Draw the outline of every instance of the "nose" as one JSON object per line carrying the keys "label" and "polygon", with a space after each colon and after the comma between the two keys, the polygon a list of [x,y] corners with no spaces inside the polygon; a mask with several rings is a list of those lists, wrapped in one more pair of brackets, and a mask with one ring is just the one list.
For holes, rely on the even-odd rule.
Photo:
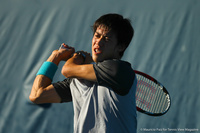
{"label": "nose", "polygon": [[96,42],[99,46],[102,46],[103,44],[103,37],[101,37],[97,39]]}

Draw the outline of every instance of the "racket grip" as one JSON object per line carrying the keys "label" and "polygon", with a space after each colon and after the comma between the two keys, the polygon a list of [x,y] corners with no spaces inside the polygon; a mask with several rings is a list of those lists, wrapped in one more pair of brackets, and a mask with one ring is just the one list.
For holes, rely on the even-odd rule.
{"label": "racket grip", "polygon": [[65,48],[62,43],[59,48],[60,51],[60,49],[64,49],[68,50],[68,48]]}

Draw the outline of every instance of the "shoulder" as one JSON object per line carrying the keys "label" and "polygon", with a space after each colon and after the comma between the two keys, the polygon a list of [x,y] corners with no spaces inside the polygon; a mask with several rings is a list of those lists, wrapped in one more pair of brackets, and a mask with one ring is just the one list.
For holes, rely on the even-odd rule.
{"label": "shoulder", "polygon": [[105,72],[110,74],[114,76],[118,76],[116,75],[123,76],[127,76],[125,77],[129,76],[126,74],[129,74],[130,76],[134,76],[134,72],[132,68],[130,63],[125,61],[114,59],[112,60],[106,60],[102,62],[100,62],[96,64],[94,64],[94,69],[100,72]]}
{"label": "shoulder", "polygon": [[107,66],[112,65],[119,66],[117,65],[131,66],[131,64],[129,62],[121,60],[115,59],[111,59],[113,60],[105,60],[101,62],[95,63],[98,65],[102,65],[106,66],[109,65]]}
{"label": "shoulder", "polygon": [[100,85],[106,85],[111,87],[117,92],[122,95],[123,95],[127,94],[133,83],[134,78],[135,76],[135,74],[132,68],[130,63],[125,61],[113,59],[114,60],[106,60],[102,62],[100,62],[96,64],[94,64],[94,69],[96,74],[97,80]]}
{"label": "shoulder", "polygon": [[100,67],[106,69],[113,69],[111,70],[115,69],[117,70],[120,69],[127,69],[128,67],[128,71],[129,70],[133,69],[131,68],[131,64],[129,62],[115,59],[111,60],[106,60],[102,62],[97,62],[99,63],[94,64],[94,67]]}

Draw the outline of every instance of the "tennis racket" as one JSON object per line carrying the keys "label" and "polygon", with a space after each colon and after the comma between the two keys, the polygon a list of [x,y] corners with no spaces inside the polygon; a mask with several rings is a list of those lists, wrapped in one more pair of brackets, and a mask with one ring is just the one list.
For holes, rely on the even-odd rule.
{"label": "tennis racket", "polygon": [[136,103],[137,111],[144,113],[148,115],[155,116],[160,116],[164,114],[169,110],[171,102],[169,93],[168,92],[164,86],[155,79],[152,77],[142,72],[135,70],[134,71],[135,73],[137,78],[137,82],[136,99]]}

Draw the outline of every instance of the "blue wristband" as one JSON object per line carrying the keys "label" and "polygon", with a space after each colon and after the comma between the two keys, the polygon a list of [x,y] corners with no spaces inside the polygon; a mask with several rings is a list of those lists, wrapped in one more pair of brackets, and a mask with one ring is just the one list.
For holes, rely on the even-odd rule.
{"label": "blue wristband", "polygon": [[58,67],[57,65],[52,62],[46,62],[48,61],[44,62],[42,66],[40,68],[36,75],[42,75],[46,76],[52,80]]}

